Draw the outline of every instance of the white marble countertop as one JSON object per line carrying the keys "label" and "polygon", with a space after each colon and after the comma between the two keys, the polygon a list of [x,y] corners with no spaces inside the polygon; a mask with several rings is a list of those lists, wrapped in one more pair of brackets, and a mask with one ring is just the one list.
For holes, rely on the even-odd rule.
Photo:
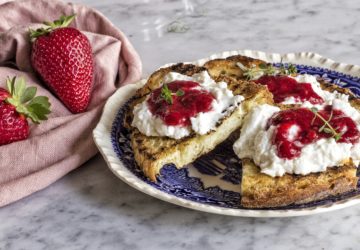
{"label": "white marble countertop", "polygon": [[[0,209],[0,249],[132,249],[297,249],[358,249],[360,242],[359,232],[360,205],[335,212],[305,217],[268,219],[237,218],[208,214],[175,206],[140,193],[119,180],[108,170],[104,161],[99,155],[83,166],[48,188],[18,202]],[[75,0],[97,8],[102,12],[127,34],[137,49],[143,60],[145,75],[167,62],[189,61],[207,56],[212,53],[226,50],[251,49],[282,53],[287,52],[312,51],[342,62],[360,64],[360,10],[358,1],[317,1],[268,1],[248,0],[244,1],[186,0],[181,1],[167,0],[118,1],[114,0]],[[176,20],[183,26],[185,33],[168,32],[169,24]]]}

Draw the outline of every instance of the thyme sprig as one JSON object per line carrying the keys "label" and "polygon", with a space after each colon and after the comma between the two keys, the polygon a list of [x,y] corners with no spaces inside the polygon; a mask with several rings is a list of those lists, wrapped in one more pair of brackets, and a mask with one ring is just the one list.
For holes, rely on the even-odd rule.
{"label": "thyme sprig", "polygon": [[243,75],[248,79],[246,80],[251,80],[257,77],[264,75],[273,75],[277,74],[284,75],[292,75],[297,73],[297,69],[295,65],[290,63],[286,68],[284,64],[281,59],[280,65],[281,66],[277,68],[272,65],[273,64],[262,63],[257,66],[257,65],[253,64],[249,67],[247,67],[238,61],[237,66],[243,71]]}
{"label": "thyme sprig", "polygon": [[323,116],[319,114],[319,112],[317,108],[312,107],[312,108],[309,109],[314,113],[314,117],[311,123],[312,124],[314,123],[316,118],[318,118],[325,123],[319,128],[318,132],[324,132],[328,134],[332,134],[332,136],[336,141],[340,140],[343,134],[342,133],[338,133],[331,125],[330,122],[332,119],[333,115],[333,111],[331,111],[331,113],[327,121]]}
{"label": "thyme sprig", "polygon": [[262,63],[257,66],[258,65],[253,64],[249,67],[247,67],[241,63],[239,62],[238,61],[237,65],[243,72],[243,76],[244,76],[248,79],[246,80],[250,80],[262,75],[272,75],[276,73],[276,69],[270,64]]}
{"label": "thyme sprig", "polygon": [[164,84],[161,89],[161,92],[160,97],[165,100],[169,105],[173,104],[173,96],[182,96],[186,93],[181,89],[178,89],[175,94],[170,90],[167,84]]}
{"label": "thyme sprig", "polygon": [[281,61],[281,65],[279,69],[280,73],[280,74],[285,75],[292,75],[297,73],[297,69],[295,65],[290,63],[287,68],[286,68],[282,62]]}

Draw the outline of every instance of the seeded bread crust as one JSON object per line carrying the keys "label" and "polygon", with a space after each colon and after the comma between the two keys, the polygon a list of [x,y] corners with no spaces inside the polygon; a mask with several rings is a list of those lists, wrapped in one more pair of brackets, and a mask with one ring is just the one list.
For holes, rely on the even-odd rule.
{"label": "seeded bread crust", "polygon": [[241,126],[242,120],[247,112],[257,105],[267,103],[272,104],[272,96],[266,88],[266,87],[246,81],[240,82],[225,76],[220,76],[214,79],[216,82],[223,81],[227,82],[229,87],[236,95],[239,94],[245,97],[245,100],[230,114],[218,122],[216,130],[210,132],[205,135],[192,134],[185,138],[178,140],[166,137],[150,137],[142,134],[137,128],[131,127],[132,115],[133,106],[145,100],[151,91],[161,86],[163,77],[170,72],[176,72],[190,76],[196,73],[206,70],[206,68],[193,65],[180,63],[169,67],[160,69],[151,75],[144,87],[138,90],[127,114],[124,121],[126,127],[131,130],[131,144],[134,152],[135,160],[146,176],[152,181],[156,181],[156,177],[160,172],[160,170],[165,164],[174,163],[178,169],[192,162],[200,156],[209,152],[226,139],[230,134]]}
{"label": "seeded bread crust", "polygon": [[340,167],[329,168],[327,171],[319,173],[313,173],[305,176],[285,174],[283,177],[272,177],[265,174],[261,173],[259,168],[249,159],[242,159],[243,169],[243,175],[241,185],[242,194],[241,203],[244,207],[251,208],[259,208],[280,207],[295,204],[302,204],[322,199],[331,196],[342,194],[356,189],[358,180],[356,176],[356,166],[350,161]]}
{"label": "seeded bread crust", "polygon": [[237,56],[231,56],[224,59],[217,59],[211,60],[205,63],[204,66],[208,71],[211,77],[215,78],[221,76],[225,76],[231,78],[235,80],[246,80],[244,76],[243,77],[243,72],[237,64],[238,63],[242,63],[245,67],[258,66],[261,64],[269,64],[264,61],[240,55],[235,55]]}

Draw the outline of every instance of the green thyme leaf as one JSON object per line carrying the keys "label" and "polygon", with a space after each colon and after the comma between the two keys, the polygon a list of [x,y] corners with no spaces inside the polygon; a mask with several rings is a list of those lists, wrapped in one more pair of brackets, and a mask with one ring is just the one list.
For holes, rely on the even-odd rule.
{"label": "green thyme leaf", "polygon": [[295,65],[291,64],[289,64],[288,69],[287,69],[289,74],[296,74],[297,73],[297,69]]}
{"label": "green thyme leaf", "polygon": [[310,108],[310,109],[313,113],[317,113],[318,111],[318,109],[314,107]]}
{"label": "green thyme leaf", "polygon": [[167,84],[164,84],[162,87],[160,96],[169,104],[172,104],[173,102],[172,97],[172,93],[170,89],[169,89]]}
{"label": "green thyme leaf", "polygon": [[186,93],[181,89],[179,89],[178,91],[177,89],[176,96],[182,96]]}
{"label": "green thyme leaf", "polygon": [[318,132],[322,132],[326,129],[327,131],[326,124],[323,125],[323,126],[319,128]]}
{"label": "green thyme leaf", "polygon": [[338,134],[334,136],[336,137],[334,137],[336,141],[340,140],[343,134],[344,133],[338,133]]}
{"label": "green thyme leaf", "polygon": [[342,133],[338,133],[331,125],[330,122],[332,118],[332,114],[331,112],[330,117],[327,121],[322,115],[321,116],[316,108],[315,108],[310,108],[310,112],[311,110],[314,114],[314,117],[312,121],[312,125],[316,118],[318,118],[324,123],[320,129],[319,128],[319,132],[324,132],[330,134],[332,134],[332,137],[337,141],[341,138],[343,134]]}
{"label": "green thyme leaf", "polygon": [[249,67],[247,67],[240,63],[237,63],[237,65],[243,72],[243,76],[244,76],[248,79],[246,80],[251,80],[257,77],[264,75],[272,75],[276,73],[276,69],[270,64],[262,63],[258,65],[256,65],[254,64]]}
{"label": "green thyme leaf", "polygon": [[259,68],[262,69],[266,69],[267,68],[267,64],[265,63],[261,63],[260,65],[259,63]]}
{"label": "green thyme leaf", "polygon": [[173,104],[173,97],[171,96],[177,96],[179,97],[184,95],[185,93],[182,89],[178,89],[175,94],[170,90],[167,84],[164,84],[162,87],[160,97],[165,100],[168,104]]}
{"label": "green thyme leaf", "polygon": [[328,128],[325,127],[323,130],[325,133],[332,134],[332,130]]}
{"label": "green thyme leaf", "polygon": [[286,68],[284,63],[282,63],[282,60],[281,60],[279,69],[279,73],[283,75],[292,75],[297,73],[297,69],[295,65],[290,63],[289,63],[287,67]]}

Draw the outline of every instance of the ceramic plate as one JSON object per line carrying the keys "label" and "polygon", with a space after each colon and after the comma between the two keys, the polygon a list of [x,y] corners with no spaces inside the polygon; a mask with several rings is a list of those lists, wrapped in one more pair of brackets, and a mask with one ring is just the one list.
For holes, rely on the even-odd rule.
{"label": "ceramic plate", "polygon": [[[134,156],[130,144],[128,131],[122,125],[123,116],[129,100],[136,90],[145,84],[146,78],[136,83],[122,87],[107,101],[101,119],[93,133],[95,142],[113,173],[131,186],[147,194],[165,201],[186,207],[207,212],[235,216],[260,217],[281,217],[306,215],[339,209],[359,203],[360,183],[357,191],[345,195],[328,198],[323,200],[302,205],[296,205],[274,209],[246,209],[241,206],[240,201],[241,162],[234,154],[232,150],[233,137],[228,139],[214,150],[186,167],[179,170],[172,164],[165,165],[156,184],[146,179],[135,163]],[[243,51],[234,51],[221,53],[192,63],[202,66],[208,59],[222,58],[239,54],[261,59],[276,64],[282,62],[295,64],[299,73],[306,73],[319,76],[330,82],[346,88],[350,88],[355,94],[360,95],[360,66],[338,63],[314,53],[293,53],[284,55],[245,50]]]}

